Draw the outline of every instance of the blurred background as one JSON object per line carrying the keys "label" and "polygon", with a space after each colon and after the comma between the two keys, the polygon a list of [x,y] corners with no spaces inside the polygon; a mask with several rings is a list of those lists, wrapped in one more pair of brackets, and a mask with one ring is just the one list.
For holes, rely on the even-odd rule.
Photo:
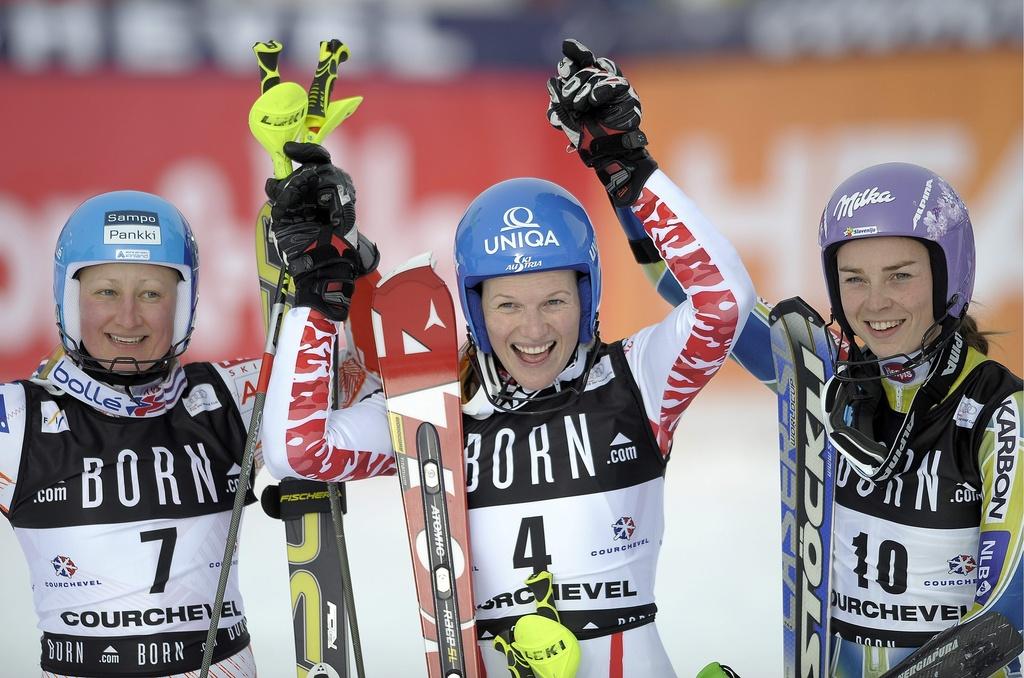
{"label": "blurred background", "polygon": [[[1019,0],[301,0],[51,1],[0,3],[0,124],[10,132],[0,153],[0,380],[23,379],[56,344],[51,286],[53,245],[66,216],[88,195],[126,187],[167,196],[189,217],[201,249],[200,306],[189,358],[199,360],[259,355],[262,339],[253,251],[253,223],[271,164],[247,130],[247,111],[259,92],[252,42],[283,40],[282,77],[308,86],[319,41],[337,36],[349,45],[353,57],[342,66],[334,97],[364,95],[362,107],[325,144],[357,183],[359,227],[381,245],[383,272],[424,250],[434,250],[443,276],[453,281],[451,246],[453,230],[468,202],[486,186],[512,176],[535,175],[563,184],[584,201],[600,232],[605,285],[601,312],[603,336],[612,340],[659,319],[667,310],[632,262],[602,188],[545,120],[546,88],[564,37],[572,36],[619,63],[641,96],[652,152],[664,170],[691,195],[740,251],[761,295],[771,302],[798,294],[825,310],[815,238],[819,213],[837,183],[862,166],[895,159],[926,165],[950,180],[967,203],[976,232],[979,266],[972,313],[995,335],[992,356],[1022,372],[1022,268],[1024,229],[1022,6]],[[667,526],[658,582],[661,632],[680,676],[692,675],[711,659],[729,662],[745,676],[777,676],[781,653],[774,397],[730,364],[684,419],[668,477]],[[396,480],[386,477],[352,485],[348,526],[368,674],[378,676],[421,675],[424,666]],[[292,649],[282,528],[254,508],[248,511],[241,555],[242,583],[262,676],[290,676]],[[2,551],[0,676],[37,676],[38,644],[27,574],[9,526],[0,529]]]}

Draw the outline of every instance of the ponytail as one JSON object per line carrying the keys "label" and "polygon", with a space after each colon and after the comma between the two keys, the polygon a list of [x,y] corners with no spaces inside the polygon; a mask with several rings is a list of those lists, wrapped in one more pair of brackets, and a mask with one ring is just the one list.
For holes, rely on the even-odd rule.
{"label": "ponytail", "polygon": [[992,332],[983,332],[979,330],[977,322],[970,314],[966,314],[964,317],[958,330],[967,345],[983,354],[987,355],[989,348],[989,343],[988,336],[997,334]]}

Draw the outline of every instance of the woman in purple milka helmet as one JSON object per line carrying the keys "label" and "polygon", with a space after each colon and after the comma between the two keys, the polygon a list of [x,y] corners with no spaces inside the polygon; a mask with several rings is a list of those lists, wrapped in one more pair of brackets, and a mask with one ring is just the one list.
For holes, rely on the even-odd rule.
{"label": "woman in purple milka helmet", "polygon": [[[988,341],[969,314],[976,267],[973,231],[967,209],[953,188],[935,172],[909,163],[887,163],[866,168],[841,183],[827,202],[818,228],[822,262],[838,346],[834,377],[826,385],[823,406],[827,432],[839,455],[836,471],[831,593],[832,675],[844,678],[875,676],[896,665],[937,632],[993,609],[1005,614],[1016,628],[1022,628],[1024,477],[1020,460],[1022,381],[1004,366],[986,357]],[[774,387],[766,303],[758,303],[736,343],[734,358],[763,382]],[[674,304],[679,293],[659,283],[659,291]],[[1020,675],[1019,659],[996,675]]]}
{"label": "woman in purple milka helmet", "polygon": [[[849,340],[849,355],[836,363],[836,374],[826,385],[823,407],[829,437],[839,453],[833,535],[832,630],[838,637],[834,662],[836,676],[867,676],[872,667],[889,668],[938,631],[992,609],[1004,613],[1018,629],[1022,627],[1022,512],[1024,481],[1020,464],[1022,380],[1001,364],[987,358],[988,340],[968,314],[976,270],[974,236],[967,209],[953,188],[935,172],[909,163],[886,163],[856,173],[837,187],[823,212],[819,232],[823,270],[833,316],[842,339]],[[1019,674],[1019,659],[998,675]]]}

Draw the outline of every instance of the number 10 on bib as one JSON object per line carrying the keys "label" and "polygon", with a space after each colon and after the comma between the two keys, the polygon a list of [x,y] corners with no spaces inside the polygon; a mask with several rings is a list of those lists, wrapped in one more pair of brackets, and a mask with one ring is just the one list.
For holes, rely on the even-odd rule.
{"label": "number 10 on bib", "polygon": [[372,303],[372,319],[407,525],[429,675],[433,678],[477,678],[480,664],[471,581],[458,363],[458,338],[452,296],[435,271],[429,254],[414,258],[378,283]]}

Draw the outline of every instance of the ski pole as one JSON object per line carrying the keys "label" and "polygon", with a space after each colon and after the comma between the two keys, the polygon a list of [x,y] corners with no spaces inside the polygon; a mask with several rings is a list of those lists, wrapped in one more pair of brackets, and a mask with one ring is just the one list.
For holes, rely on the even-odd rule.
{"label": "ski pole", "polygon": [[214,604],[211,610],[211,619],[204,650],[200,678],[208,678],[213,655],[226,586],[236,546],[239,527],[246,494],[249,489],[249,480],[253,462],[255,447],[259,438],[265,401],[283,310],[285,272],[282,268],[271,313],[271,324],[265,343],[256,390],[254,403],[242,459],[238,485],[236,491]]}
{"label": "ski pole", "polygon": [[[349,49],[339,39],[319,43],[319,59],[309,91],[304,139],[309,142],[318,142],[329,130],[324,129],[328,122],[328,111],[339,64],[349,58]],[[339,483],[327,483],[329,500],[340,564],[343,594],[347,621],[351,638],[357,677],[364,678],[364,670],[360,636],[356,614],[349,562],[344,534],[344,518],[339,495]],[[334,408],[339,405],[337,373],[331,375]],[[338,363],[338,344],[334,343],[333,363],[336,371]],[[332,124],[332,128],[340,122],[341,118]],[[359,242],[354,237],[353,242]]]}
{"label": "ski pole", "polygon": [[[284,143],[295,139],[301,129],[305,129],[308,106],[308,98],[304,89],[296,83],[281,83],[277,70],[278,58],[282,49],[281,43],[273,41],[266,43],[257,43],[252,47],[257,58],[261,76],[261,94],[249,111],[249,127],[254,136],[269,154],[273,163],[275,176],[281,180],[292,172],[292,164],[283,151]],[[208,678],[213,655],[224,596],[237,541],[238,531],[254,457],[255,447],[259,438],[266,395],[286,299],[287,279],[286,268],[282,265],[273,295],[267,334],[241,466],[240,480],[233,505],[217,589],[200,672],[200,678]],[[329,98],[329,91],[325,91],[323,103]]]}
{"label": "ski pole", "polygon": [[[259,437],[266,394],[275,353],[280,321],[283,314],[286,271],[282,266],[273,297],[268,328],[241,465],[240,481],[236,491],[221,567],[199,678],[207,678],[212,662],[223,600],[237,542],[238,531],[252,467],[255,449]],[[277,62],[282,46],[277,42],[254,44],[261,72],[261,95],[250,110],[249,124],[253,134],[270,155],[278,178],[283,178],[291,173],[291,161],[282,153],[285,141],[294,139],[305,117],[305,91],[295,83],[281,83],[277,70]],[[302,91],[303,96],[296,109],[295,88]]]}

